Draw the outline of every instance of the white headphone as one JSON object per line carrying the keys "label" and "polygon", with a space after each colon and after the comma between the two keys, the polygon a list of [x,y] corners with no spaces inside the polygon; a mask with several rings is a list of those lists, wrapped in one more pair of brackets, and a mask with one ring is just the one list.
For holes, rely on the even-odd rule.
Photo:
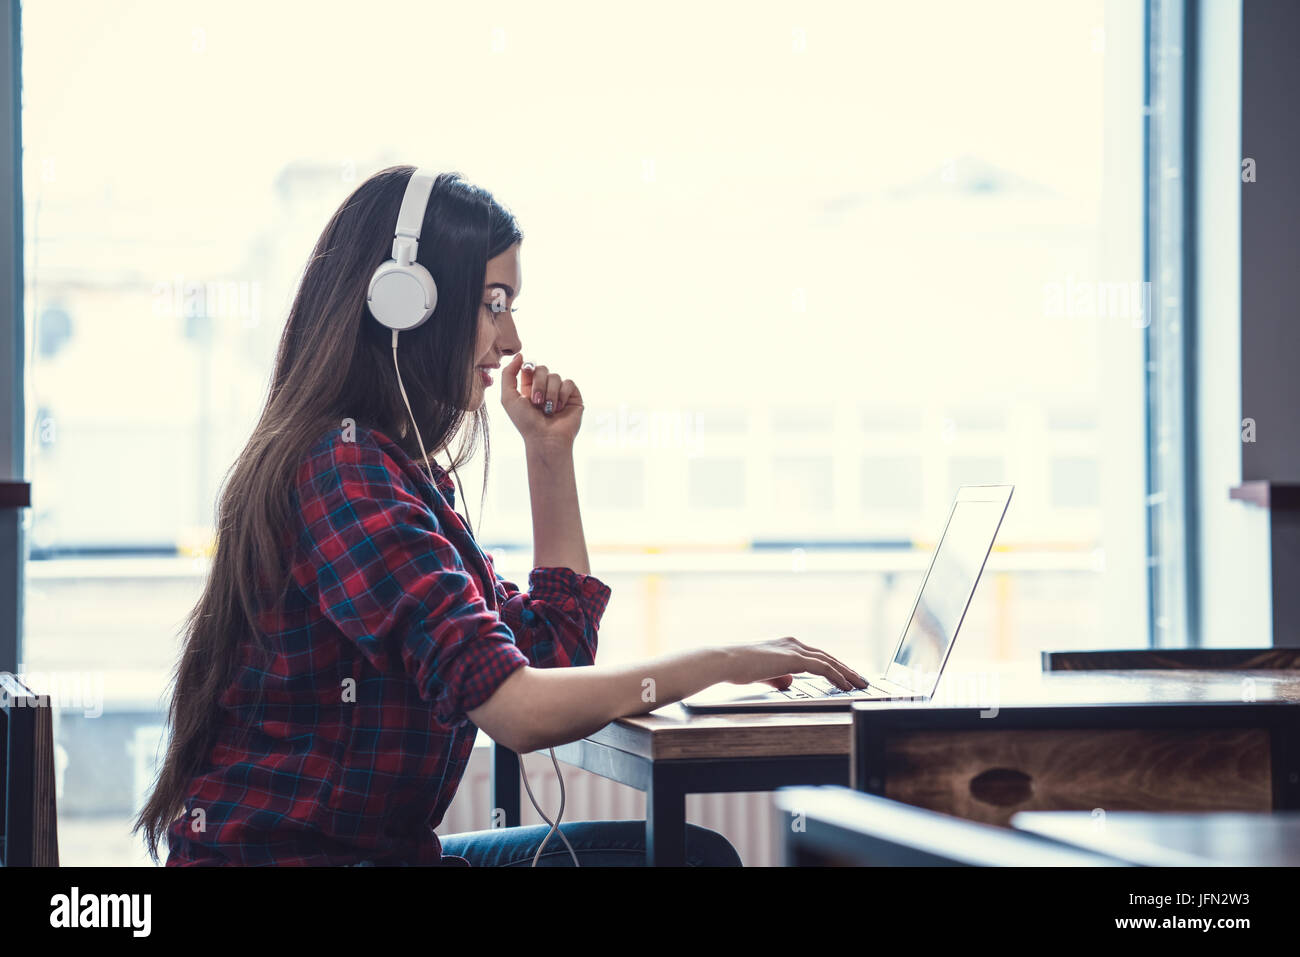
{"label": "white headphone", "polygon": [[436,174],[421,168],[414,171],[408,182],[397,220],[391,258],[377,267],[369,282],[367,300],[371,314],[384,326],[395,331],[407,331],[422,325],[433,313],[437,302],[437,288],[434,280],[426,268],[416,260],[423,221]]}
{"label": "white headphone", "polygon": [[411,175],[405,190],[396,225],[391,258],[378,266],[370,279],[367,295],[368,310],[380,324],[392,331],[391,343],[393,362],[399,388],[419,444],[425,473],[431,486],[436,486],[426,450],[401,377],[397,356],[399,333],[413,329],[424,323],[434,311],[437,300],[436,284],[427,269],[416,261],[423,220],[436,174],[417,168]]}

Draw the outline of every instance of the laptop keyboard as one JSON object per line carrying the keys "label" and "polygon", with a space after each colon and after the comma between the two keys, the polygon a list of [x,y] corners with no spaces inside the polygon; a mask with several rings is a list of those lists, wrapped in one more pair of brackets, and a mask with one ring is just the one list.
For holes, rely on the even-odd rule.
{"label": "laptop keyboard", "polygon": [[844,696],[852,694],[874,697],[885,697],[889,694],[878,687],[871,685],[864,689],[854,689],[850,692],[842,690],[824,679],[807,679],[795,678],[789,688],[779,693],[792,700]]}

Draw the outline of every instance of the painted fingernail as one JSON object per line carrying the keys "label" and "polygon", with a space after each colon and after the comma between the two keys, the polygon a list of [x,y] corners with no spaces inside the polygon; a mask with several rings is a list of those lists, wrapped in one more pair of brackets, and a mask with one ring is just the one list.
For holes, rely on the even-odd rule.
{"label": "painted fingernail", "polygon": [[531,371],[535,368],[533,363],[531,361],[523,363],[522,369],[526,370]]}
{"label": "painted fingernail", "polygon": [[554,404],[552,400],[547,400],[545,404],[545,413],[550,415],[553,411]]}
{"label": "painted fingernail", "polygon": [[539,391],[534,391],[532,398],[533,403],[536,405],[540,404],[542,400],[542,393]]}

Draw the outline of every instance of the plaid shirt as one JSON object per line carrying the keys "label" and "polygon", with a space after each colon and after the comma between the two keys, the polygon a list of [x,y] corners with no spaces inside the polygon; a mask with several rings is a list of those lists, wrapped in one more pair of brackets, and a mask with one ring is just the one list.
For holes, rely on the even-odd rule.
{"label": "plaid shirt", "polygon": [[435,462],[435,489],[416,463],[386,436],[357,426],[354,437],[334,429],[315,444],[296,474],[294,543],[289,554],[290,587],[284,600],[263,610],[259,624],[274,653],[259,664],[245,638],[238,675],[222,697],[220,734],[202,772],[190,783],[185,813],[168,828],[169,865],[240,864],[468,864],[460,857],[443,856],[434,828],[440,824],[466,769],[477,729],[467,718],[520,666],[559,667],[593,664],[599,624],[611,591],[602,581],[561,567],[532,569],[527,593],[498,576],[455,510],[454,483]]}

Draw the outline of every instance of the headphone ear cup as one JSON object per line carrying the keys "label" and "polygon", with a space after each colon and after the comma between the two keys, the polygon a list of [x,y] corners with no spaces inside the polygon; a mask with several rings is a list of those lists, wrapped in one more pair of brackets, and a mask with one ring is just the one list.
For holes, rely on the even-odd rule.
{"label": "headphone ear cup", "polygon": [[371,314],[385,327],[399,331],[411,330],[425,322],[434,312],[437,302],[436,284],[427,269],[418,262],[402,265],[392,259],[377,268],[370,281],[367,296],[367,301]]}

